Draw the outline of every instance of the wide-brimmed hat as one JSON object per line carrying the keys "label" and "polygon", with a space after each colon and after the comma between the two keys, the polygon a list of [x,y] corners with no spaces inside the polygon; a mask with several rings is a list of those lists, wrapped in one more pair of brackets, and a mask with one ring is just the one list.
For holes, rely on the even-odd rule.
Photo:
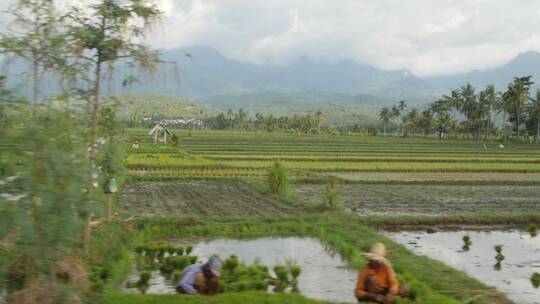
{"label": "wide-brimmed hat", "polygon": [[217,276],[215,277],[220,277],[221,273],[221,262],[219,258],[217,257],[210,257],[207,263],[208,266],[213,275]]}
{"label": "wide-brimmed hat", "polygon": [[375,260],[380,261],[387,262],[386,258],[387,251],[385,245],[382,243],[375,243],[372,247],[369,253],[362,253],[363,256],[371,260]]}

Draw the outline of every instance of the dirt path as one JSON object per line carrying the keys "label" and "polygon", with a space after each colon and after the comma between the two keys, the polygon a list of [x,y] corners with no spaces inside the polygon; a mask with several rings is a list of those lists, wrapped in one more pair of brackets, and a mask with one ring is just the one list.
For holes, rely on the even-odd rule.
{"label": "dirt path", "polygon": [[288,215],[300,213],[299,209],[274,199],[267,197],[248,185],[240,182],[206,181],[172,181],[170,182],[137,182],[131,184],[125,189],[123,199],[125,208],[129,211],[141,215],[150,216],[191,215],[240,217],[245,216],[254,216],[258,217],[276,215]]}

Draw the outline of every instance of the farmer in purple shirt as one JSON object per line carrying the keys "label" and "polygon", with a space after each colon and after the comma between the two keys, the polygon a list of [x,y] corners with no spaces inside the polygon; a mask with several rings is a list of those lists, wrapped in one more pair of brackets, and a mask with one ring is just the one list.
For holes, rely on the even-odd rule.
{"label": "farmer in purple shirt", "polygon": [[184,271],[181,278],[178,283],[176,289],[178,293],[187,294],[194,294],[211,295],[219,293],[219,281],[221,265],[221,261],[216,257],[211,257],[205,265],[195,264],[187,267]]}

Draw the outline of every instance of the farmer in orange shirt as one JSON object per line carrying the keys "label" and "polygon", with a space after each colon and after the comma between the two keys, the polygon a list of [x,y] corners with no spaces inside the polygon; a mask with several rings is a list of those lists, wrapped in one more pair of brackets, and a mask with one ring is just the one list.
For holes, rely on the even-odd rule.
{"label": "farmer in orange shirt", "polygon": [[391,264],[385,257],[386,255],[386,249],[383,243],[375,243],[370,252],[362,254],[369,259],[368,264],[359,272],[359,276],[355,294],[359,301],[373,301],[379,303],[392,303],[394,298],[397,296],[404,297],[410,297],[410,292],[408,288],[400,286],[398,280]]}

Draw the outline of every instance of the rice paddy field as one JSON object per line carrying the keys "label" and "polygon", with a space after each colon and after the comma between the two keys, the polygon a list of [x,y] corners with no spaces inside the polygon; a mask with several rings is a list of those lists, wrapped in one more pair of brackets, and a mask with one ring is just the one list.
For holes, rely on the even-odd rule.
{"label": "rice paddy field", "polygon": [[[336,269],[350,275],[341,291],[327,284],[320,294],[313,294],[305,287],[292,294],[267,294],[261,291],[253,292],[226,293],[211,300],[220,303],[317,303],[321,301],[356,302],[352,294],[357,269],[366,263],[358,252],[367,251],[374,242],[383,242],[391,249],[390,258],[395,266],[401,281],[413,287],[416,299],[402,303],[510,303],[517,298],[524,303],[534,303],[535,285],[523,283],[511,293],[488,280],[493,269],[488,267],[478,276],[466,274],[468,270],[410,248],[411,242],[394,239],[384,229],[393,229],[398,233],[412,228],[431,233],[443,232],[449,224],[461,236],[472,224],[487,230],[502,229],[500,225],[511,225],[520,236],[528,236],[527,225],[540,225],[540,145],[503,143],[488,141],[442,140],[431,138],[414,138],[306,135],[278,133],[186,130],[174,130],[179,139],[178,145],[154,145],[146,130],[129,129],[126,144],[128,152],[123,162],[129,171],[128,182],[122,192],[122,212],[139,219],[137,225],[140,233],[132,247],[171,242],[178,239],[197,244],[194,251],[201,256],[231,252],[241,257],[243,263],[265,258],[279,242],[292,242],[280,247],[279,256],[283,258],[307,259],[310,251],[298,247],[302,240],[310,240],[319,247],[319,257],[337,257]],[[107,303],[114,303],[120,299],[125,303],[208,303],[202,299],[166,294],[174,291],[174,280],[154,269],[151,281],[150,295],[139,294],[136,289],[123,287],[107,294]],[[289,182],[287,194],[270,194],[266,183],[270,167],[276,162],[282,164],[288,171]],[[335,181],[339,200],[345,211],[329,211],[324,203],[330,181]],[[310,276],[308,266],[299,287],[321,284],[319,275]],[[127,267],[121,280],[137,281],[140,270]],[[521,269],[526,281],[537,269],[534,263]],[[140,149],[132,149],[130,144],[137,140],[141,143]],[[205,246],[211,248],[203,253],[196,251]],[[239,245],[253,244],[241,250]],[[490,251],[489,245],[478,249]]]}
{"label": "rice paddy field", "polygon": [[291,193],[302,200],[317,203],[323,200],[328,180],[334,178],[339,181],[338,190],[346,208],[361,215],[453,215],[486,213],[495,210],[508,213],[540,212],[540,145],[506,143],[456,140],[441,140],[430,138],[413,138],[346,136],[326,136],[252,132],[205,131],[175,131],[181,140],[177,147],[154,147],[143,130],[129,130],[129,141],[138,140],[144,144],[137,150],[131,150],[126,159],[126,164],[134,178],[141,181],[201,178],[264,180],[268,168],[275,162],[280,162],[288,169],[291,177]]}

